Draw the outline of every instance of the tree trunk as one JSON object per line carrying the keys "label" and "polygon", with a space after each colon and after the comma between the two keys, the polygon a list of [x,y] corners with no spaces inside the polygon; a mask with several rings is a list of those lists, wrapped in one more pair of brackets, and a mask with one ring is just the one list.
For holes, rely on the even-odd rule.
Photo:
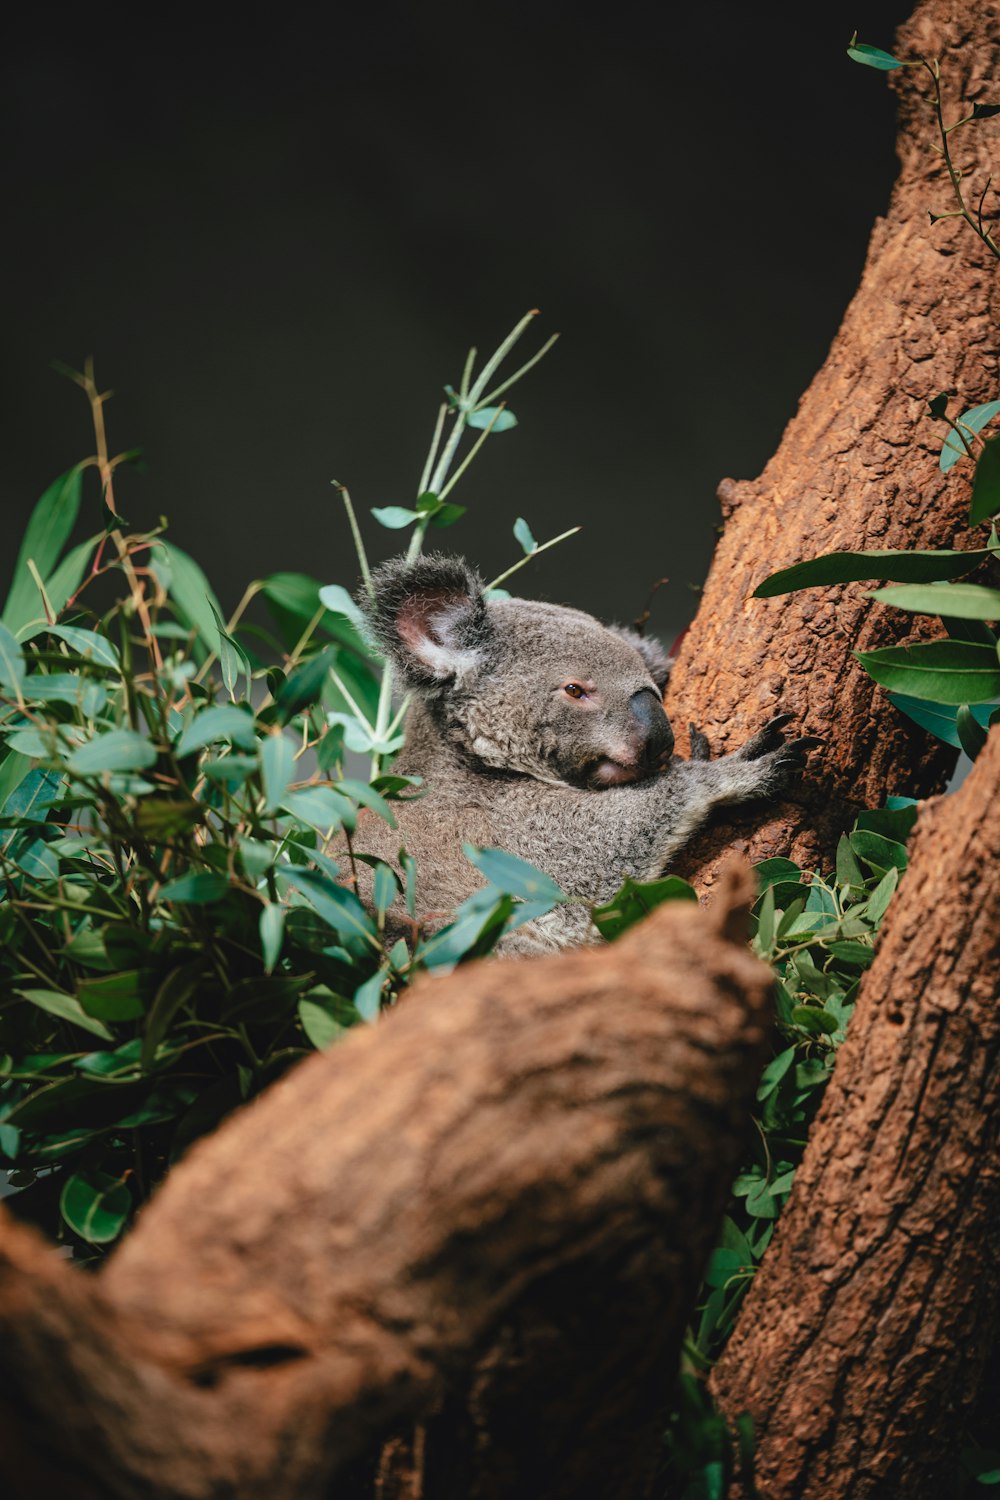
{"label": "tree trunk", "polygon": [[657,1456],[662,1398],[675,1368],[685,1320],[746,1136],[755,1081],[767,1050],[770,974],[744,948],[746,902],[752,881],[735,875],[715,913],[674,902],[614,947],[540,960],[470,966],[443,980],[422,982],[394,1015],[303,1065],[193,1150],[166,1181],[118,1252],[95,1278],[77,1271],[8,1217],[0,1215],[0,1413],[5,1479],[15,1495],[169,1500],[301,1500],[349,1492],[346,1466],[397,1422],[466,1387],[477,1353],[492,1346],[518,1353],[499,1385],[511,1442],[495,1456],[498,1494],[528,1496],[640,1495]]}
{"label": "tree trunk", "polygon": [[[957,389],[955,412],[998,394],[994,305],[997,262],[961,219],[930,225],[929,212],[955,208],[941,159],[933,150],[936,133],[923,70],[908,69],[891,75],[900,97],[899,176],[886,217],[874,229],[861,282],[823,367],[814,379],[771,462],[755,482],[724,480],[718,489],[726,524],[694,623],[686,634],[667,691],[667,712],[680,731],[691,721],[706,732],[715,751],[732,750],[777,711],[792,710],[804,732],[822,737],[826,750],[815,755],[797,799],[776,809],[762,828],[752,814],[733,818],[692,843],[684,872],[709,888],[717,875],[720,851],[740,848],[753,860],[787,854],[806,865],[829,863],[839,835],[861,806],[880,806],[889,792],[924,796],[941,789],[956,757],[901,715],[855,661],[851,653],[928,632],[928,625],[865,598],[865,584],[815,589],[770,600],[753,600],[753,590],[771,572],[825,551],[970,545],[965,524],[970,490],[957,471],[942,477],[936,462],[945,428],[928,417],[926,403],[941,391]],[[941,56],[946,121],[959,118],[968,102],[994,100],[1000,55],[1000,10],[994,0],[923,0],[898,36],[896,56]],[[1000,149],[1000,122],[988,119],[951,138],[974,200],[983,188]]]}
{"label": "tree trunk", "polygon": [[1000,730],[994,728],[970,778],[956,795],[930,804],[921,814],[901,895],[893,903],[787,1207],[713,1380],[726,1413],[752,1412],[758,1436],[756,1483],[763,1500],[907,1500],[949,1494],[962,1426],[1000,1325],[1000,1042],[997,982],[1000,965]]}

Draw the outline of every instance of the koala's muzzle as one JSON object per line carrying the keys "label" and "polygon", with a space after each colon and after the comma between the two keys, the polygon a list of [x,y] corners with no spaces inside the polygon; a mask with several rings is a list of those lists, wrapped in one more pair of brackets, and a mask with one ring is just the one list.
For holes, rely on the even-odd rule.
{"label": "koala's muzzle", "polygon": [[629,783],[650,776],[663,768],[673,750],[674,738],[670,724],[659,699],[651,690],[642,689],[631,696],[628,702],[629,727],[627,734],[627,754],[621,758],[603,758],[596,764],[591,777],[591,784],[600,787]]}

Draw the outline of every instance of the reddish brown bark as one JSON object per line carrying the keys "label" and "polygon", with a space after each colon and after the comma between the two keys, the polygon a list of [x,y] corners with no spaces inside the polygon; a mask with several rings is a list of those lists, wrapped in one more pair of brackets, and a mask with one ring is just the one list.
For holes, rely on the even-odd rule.
{"label": "reddish brown bark", "polygon": [[[880,806],[889,792],[924,796],[941,789],[955,756],[898,714],[851,654],[927,631],[911,618],[865,599],[865,584],[811,590],[767,601],[751,598],[756,585],[777,569],[826,551],[971,545],[966,527],[968,480],[939,474],[936,459],[945,430],[927,416],[926,402],[943,390],[958,389],[957,410],[997,396],[996,260],[960,219],[931,225],[928,212],[955,208],[939,155],[925,72],[909,69],[891,76],[900,98],[900,173],[886,217],[875,225],[861,282],[830,351],[764,473],[754,481],[723,480],[719,492],[726,524],[693,626],[687,634],[668,687],[667,709],[676,727],[697,723],[717,751],[732,750],[777,710],[794,710],[803,731],[823,737],[825,751],[812,757],[800,796],[776,810],[763,827],[749,813],[709,832],[691,847],[686,871],[710,887],[722,850],[742,849],[753,859],[787,854],[805,864],[826,863],[859,806]],[[940,57],[948,121],[959,118],[968,102],[993,100],[1000,55],[1000,10],[994,0],[923,0],[897,39],[896,55]],[[1000,120],[986,120],[951,138],[974,199],[1000,160]]]}
{"label": "reddish brown bark", "polygon": [[753,1090],[766,1047],[770,977],[728,926],[745,922],[746,875],[711,914],[683,902],[662,910],[614,947],[539,960],[470,966],[443,980],[423,982],[388,1020],[305,1064],[204,1142],[174,1171],[104,1271],[88,1278],[0,1214],[0,1413],[6,1493],[155,1500],[286,1500],[348,1492],[345,1467],[395,1423],[466,1387],[476,1356],[489,1347],[516,1353],[493,1394],[513,1433],[494,1494],[640,1494],[657,1455],[661,1406],[695,1287],[746,1133]]}
{"label": "reddish brown bark", "polygon": [[964,1416],[974,1399],[984,1361],[1000,1329],[1000,906],[1000,732],[997,728],[961,791],[922,810],[909,869],[894,901],[791,1198],[713,1381],[726,1413],[752,1412],[758,1431],[757,1483],[762,1500],[908,1500],[949,1493]]}

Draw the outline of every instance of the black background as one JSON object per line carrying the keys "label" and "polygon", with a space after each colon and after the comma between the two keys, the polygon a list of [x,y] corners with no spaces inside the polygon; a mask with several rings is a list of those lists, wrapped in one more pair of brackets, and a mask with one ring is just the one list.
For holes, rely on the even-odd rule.
{"label": "black background", "polygon": [[[49,479],[93,448],[84,397],[49,367],[95,355],[99,380],[117,391],[108,413],[113,448],[143,447],[147,472],[122,474],[118,503],[134,527],[168,514],[173,539],[198,557],[229,610],[249,579],[285,567],[352,584],[357,570],[331,477],[348,483],[358,507],[412,503],[443,382],[457,383],[468,343],[490,349],[528,307],[542,309],[524,350],[560,329],[560,344],[510,399],[521,425],[495,438],[453,497],[472,508],[457,530],[436,534],[494,574],[519,555],[509,528],[523,514],[540,540],[579,521],[586,530],[521,573],[517,588],[625,619],[636,614],[653,579],[670,574],[653,619],[667,634],[685,620],[711,553],[718,479],[759,473],[823,355],[858,279],[873,218],[885,209],[894,172],[894,105],[883,75],[852,65],[843,52],[851,33],[889,47],[906,2],[703,6],[508,3],[477,8],[422,4],[195,10],[35,5],[9,26],[3,59],[5,315],[2,372],[4,576],[31,504]],[[369,525],[372,556],[389,555],[400,536]],[[82,532],[98,530],[96,485]]]}

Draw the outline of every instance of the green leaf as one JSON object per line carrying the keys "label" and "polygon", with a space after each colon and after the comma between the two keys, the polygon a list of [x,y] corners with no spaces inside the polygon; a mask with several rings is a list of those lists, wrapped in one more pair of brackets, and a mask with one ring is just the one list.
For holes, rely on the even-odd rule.
{"label": "green leaf", "polygon": [[35,583],[27,567],[28,559],[32,560],[43,580],[47,580],[53,570],[76,521],[80,506],[82,467],[76,466],[55,480],[45,491],[35,506],[23,537],[14,568],[12,585],[3,611],[2,622],[11,632],[16,632],[31,621],[44,616],[43,606]]}
{"label": "green leaf", "polygon": [[976,525],[995,515],[1000,509],[1000,435],[986,439],[978,458],[975,471],[969,521],[970,526]]}
{"label": "green leaf", "polygon": [[839,1028],[839,1022],[817,1006],[801,1004],[794,1006],[791,1017],[792,1024],[800,1027],[813,1035],[833,1035]]}
{"label": "green leaf", "polygon": [[611,941],[647,915],[659,905],[668,900],[697,900],[696,894],[691,886],[679,877],[669,876],[651,882],[637,882],[628,877],[615,895],[608,903],[591,907],[591,918],[601,935]]}
{"label": "green leaf", "polygon": [[128,1188],[122,1179],[100,1171],[79,1171],[68,1178],[60,1196],[60,1212],[65,1222],[73,1232],[88,1243],[97,1245],[109,1243],[117,1238],[124,1226],[132,1209],[132,1198]]}
{"label": "green leaf", "polygon": [[219,631],[217,620],[223,618],[221,607],[204,572],[191,557],[173,544],[158,539],[154,545],[154,557],[158,562],[161,555],[169,571],[168,593],[178,613],[184,622],[194,629],[209,652],[217,652],[219,643]]}
{"label": "green leaf", "polygon": [[106,1021],[119,1021],[133,1019],[144,1014],[145,1006],[143,1001],[139,970],[134,969],[79,982],[77,988],[78,999],[87,1014]]}
{"label": "green leaf", "polygon": [[359,632],[365,632],[366,622],[362,611],[350,594],[343,586],[336,584],[321,586],[318,592],[318,600],[332,613],[343,616],[349,620]]}
{"label": "green leaf", "polygon": [[517,425],[517,419],[509,409],[493,407],[483,407],[466,413],[466,425],[476,429],[485,429],[492,423],[491,433],[507,431]]}
{"label": "green leaf", "polygon": [[175,747],[175,754],[180,758],[200,749],[215,740],[227,740],[243,749],[254,750],[257,742],[253,716],[246,711],[232,704],[211,705],[199,711],[191,722],[186,726]]}
{"label": "green leaf", "polygon": [[768,885],[762,898],[758,914],[757,943],[761,952],[767,953],[772,949],[775,938],[775,889],[773,885]]}
{"label": "green leaf", "polygon": [[[948,707],[907,695],[890,693],[890,699],[897,708],[921,727],[958,750],[962,747],[957,730],[957,707]],[[993,710],[993,704],[972,706],[970,711],[979,723],[985,727]]]}
{"label": "green leaf", "polygon": [[875,651],[854,653],[869,675],[880,685],[901,693],[947,704],[980,703],[1000,695],[1000,663],[995,649],[982,645],[952,640],[937,640],[909,645],[881,648]]}
{"label": "green leaf", "polygon": [[907,853],[904,845],[877,834],[861,829],[857,829],[849,836],[851,846],[857,856],[881,873],[893,867],[901,871],[907,867]]}
{"label": "green leaf", "polygon": [[[958,424],[976,433],[980,432],[1000,411],[1000,400],[995,400],[972,408],[963,413],[957,420]],[[943,442],[939,463],[940,471],[945,474],[961,458],[967,456],[967,450],[960,436],[951,429]]]}
{"label": "green leaf", "polygon": [[269,903],[263,907],[259,921],[259,930],[262,954],[266,973],[271,974],[280,956],[283,940],[286,912],[286,907],[276,903]]}
{"label": "green leaf", "polygon": [[372,508],[371,513],[378,523],[386,528],[395,530],[402,529],[412,524],[419,519],[419,512],[397,506],[389,506],[378,508]]}
{"label": "green leaf", "polygon": [[265,798],[263,812],[270,813],[276,811],[284,799],[295,768],[295,751],[291,741],[283,734],[279,732],[267,735],[260,743],[258,751]]}
{"label": "green leaf", "polygon": [[889,71],[903,67],[904,63],[885,51],[872,46],[854,41],[847,49],[848,56],[857,63],[882,71]]}
{"label": "green leaf", "polygon": [[396,828],[396,819],[389,804],[376,788],[366,783],[350,778],[343,778],[337,784],[337,790],[373,811],[392,828]]}
{"label": "green leaf", "polygon": [[76,776],[92,776],[107,772],[137,771],[150,767],[157,761],[158,751],[144,737],[131,730],[118,729],[109,731],[79,746],[69,757],[67,763],[68,769]]}
{"label": "green leaf", "polygon": [[348,800],[330,786],[309,786],[286,794],[280,805],[282,809],[301,822],[322,832],[339,828],[349,821],[353,827],[353,810]]}
{"label": "green leaf", "polygon": [[377,946],[377,932],[373,922],[354,892],[334,884],[317,873],[296,867],[286,867],[280,871],[280,880],[301,892],[315,912],[345,939],[362,939]]}
{"label": "green leaf", "polygon": [[763,598],[775,597],[801,588],[880,579],[901,582],[923,583],[957,577],[970,572],[993,553],[988,549],[966,550],[875,550],[864,552],[834,552],[799,563],[770,575],[755,589],[753,597]]}
{"label": "green leaf", "polygon": [[377,1021],[381,1011],[381,997],[387,975],[385,970],[380,969],[360,986],[356,990],[353,998],[355,1007],[362,1020],[369,1024]]}
{"label": "green leaf", "polygon": [[[973,105],[973,120],[992,117],[1000,113],[1000,104],[993,104],[977,103]],[[1000,1462],[1000,1455],[997,1455],[997,1461]]]}
{"label": "green leaf", "polygon": [[21,635],[23,642],[44,635],[52,636],[65,641],[82,659],[120,670],[120,660],[114,646],[107,638],[90,630],[79,627],[43,624],[23,631]]}
{"label": "green leaf", "polygon": [[791,1068],[796,1059],[796,1047],[789,1047],[772,1060],[763,1071],[757,1091],[757,1100],[763,1101],[776,1091],[779,1085]]}
{"label": "green leaf", "polygon": [[236,685],[241,674],[245,676],[248,692],[251,678],[251,669],[248,657],[243,649],[235,639],[227,633],[224,620],[216,605],[210,599],[209,603],[217,630],[217,650],[221,675],[227,692],[234,698]]}
{"label": "green leaf", "polygon": [[54,1016],[72,1023],[107,1040],[113,1040],[112,1034],[102,1022],[86,1014],[76,997],[50,990],[32,988],[19,990],[18,993],[32,1004]]}
{"label": "green leaf", "polygon": [[400,886],[394,871],[384,861],[379,861],[374,868],[372,895],[372,903],[380,917],[392,906],[400,892]]}
{"label": "green leaf", "polygon": [[78,589],[86,571],[95,547],[100,538],[95,536],[71,549],[46,581],[46,591],[55,616],[61,612]]}
{"label": "green leaf", "polygon": [[884,915],[898,884],[899,878],[899,869],[894,867],[888,870],[864,905],[861,911],[873,924],[878,924]]}
{"label": "green leaf", "polygon": [[836,855],[836,877],[838,885],[860,888],[864,885],[864,877],[855,857],[847,835],[841,835],[838,843]]}
{"label": "green leaf", "polygon": [[538,545],[526,521],[519,517],[515,522],[513,528],[513,534],[520,545],[525,555],[530,555],[536,550]]}
{"label": "green leaf", "polygon": [[746,1275],[753,1267],[752,1257],[745,1256],[735,1249],[721,1247],[713,1250],[703,1276],[704,1284],[711,1287],[724,1286],[735,1276]]}
{"label": "green leaf", "polygon": [[140,1065],[144,1072],[148,1072],[154,1064],[157,1052],[177,1013],[195,991],[202,973],[202,959],[196,959],[173,969],[165,976],[156,993],[147,1015],[141,1047]]}
{"label": "green leaf", "polygon": [[323,1005],[314,1000],[303,998],[298,1005],[298,1013],[300,1022],[309,1041],[319,1051],[325,1050],[345,1032],[346,1026]]}
{"label": "green leaf", "polygon": [[0,622],[0,686],[8,690],[12,696],[16,696],[23,683],[25,675],[25,665],[22,651],[15,637],[5,625]]}
{"label": "green leaf", "polygon": [[294,669],[282,685],[276,697],[275,704],[280,723],[286,723],[304,708],[317,702],[329,675],[332,647],[317,653],[308,660]]}
{"label": "green leaf", "polygon": [[466,513],[467,507],[444,501],[432,514],[430,520],[430,526],[437,528],[445,528],[454,524]]}
{"label": "green leaf", "polygon": [[968,705],[962,705],[957,709],[956,720],[956,729],[962,748],[973,762],[987,742],[987,730],[978,722]]}
{"label": "green leaf", "polygon": [[161,889],[159,895],[160,900],[184,904],[208,904],[217,901],[226,895],[229,889],[228,877],[220,872],[208,871],[193,871],[168,882]]}
{"label": "green leaf", "polygon": [[506,894],[528,901],[547,901],[553,904],[566,900],[565,895],[553,880],[530,863],[499,849],[480,849],[470,844],[463,844],[463,851],[469,860],[489,882]]}
{"label": "green leaf", "polygon": [[903,610],[961,619],[984,620],[1000,620],[1000,590],[969,583],[951,583],[944,582],[921,585],[906,585],[889,587],[870,592],[869,597]]}

